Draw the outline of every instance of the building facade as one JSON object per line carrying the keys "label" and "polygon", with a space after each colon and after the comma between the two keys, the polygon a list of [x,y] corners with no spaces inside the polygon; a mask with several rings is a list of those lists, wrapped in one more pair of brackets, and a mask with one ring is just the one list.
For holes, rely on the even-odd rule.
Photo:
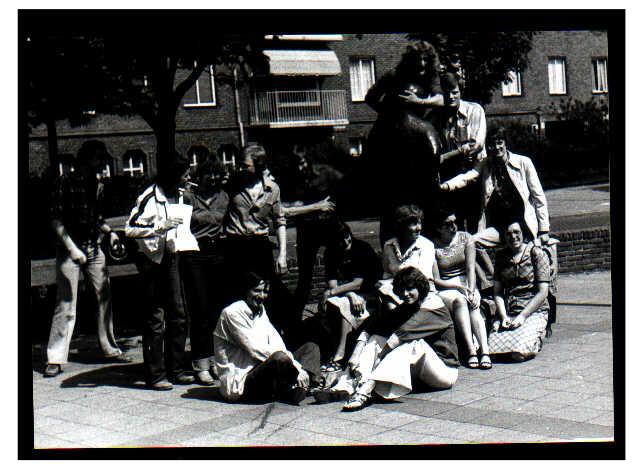
{"label": "building facade", "polygon": [[[197,153],[194,148],[203,147],[218,153],[227,164],[235,165],[235,152],[246,142],[259,142],[267,146],[270,154],[288,153],[294,145],[315,145],[330,141],[354,156],[359,156],[377,114],[363,101],[367,90],[379,77],[397,64],[408,43],[405,34],[329,34],[309,35],[266,36],[264,52],[270,59],[268,74],[236,86],[216,83],[211,67],[203,73],[194,87],[185,95],[177,113],[176,148],[197,163]],[[533,126],[535,130],[546,131],[549,123],[557,120],[551,109],[563,99],[608,99],[608,37],[603,31],[546,31],[535,34],[528,68],[514,75],[512,82],[504,84],[485,108],[489,121],[518,119]],[[141,118],[95,115],[86,126],[73,128],[63,121],[57,123],[60,156],[59,173],[68,170],[80,145],[88,139],[101,140],[114,160],[110,173],[139,177],[151,177],[156,173],[155,140],[152,130]],[[38,127],[30,133],[29,156],[29,175],[41,175],[48,166],[47,136],[45,127]]]}

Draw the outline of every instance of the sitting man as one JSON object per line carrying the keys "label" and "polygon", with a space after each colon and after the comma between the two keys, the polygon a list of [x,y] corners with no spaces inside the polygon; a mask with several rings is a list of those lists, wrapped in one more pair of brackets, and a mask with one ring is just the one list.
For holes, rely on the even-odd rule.
{"label": "sitting man", "polygon": [[221,313],[213,336],[215,369],[221,382],[220,391],[225,400],[268,401],[282,400],[297,405],[306,395],[307,389],[317,385],[320,380],[320,355],[318,345],[306,343],[293,353],[288,351],[280,335],[268,319],[264,305],[269,292],[267,281],[254,273],[250,272],[243,276],[244,298],[229,305]]}

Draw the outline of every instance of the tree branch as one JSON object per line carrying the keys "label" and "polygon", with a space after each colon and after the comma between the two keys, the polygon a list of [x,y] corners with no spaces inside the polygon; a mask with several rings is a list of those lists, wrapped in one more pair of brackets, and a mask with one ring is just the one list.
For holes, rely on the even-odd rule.
{"label": "tree branch", "polygon": [[190,88],[194,85],[204,69],[204,66],[199,59],[197,62],[195,66],[189,75],[183,81],[178,84],[174,90],[173,95],[175,101],[177,105]]}

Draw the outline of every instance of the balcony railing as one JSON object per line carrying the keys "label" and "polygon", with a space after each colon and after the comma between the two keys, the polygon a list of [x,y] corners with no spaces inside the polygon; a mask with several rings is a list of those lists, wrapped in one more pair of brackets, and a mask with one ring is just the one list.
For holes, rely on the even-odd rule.
{"label": "balcony railing", "polygon": [[328,125],[348,125],[345,90],[311,90],[309,91],[280,91],[256,92],[251,103],[250,121],[251,125],[277,127],[290,127]]}

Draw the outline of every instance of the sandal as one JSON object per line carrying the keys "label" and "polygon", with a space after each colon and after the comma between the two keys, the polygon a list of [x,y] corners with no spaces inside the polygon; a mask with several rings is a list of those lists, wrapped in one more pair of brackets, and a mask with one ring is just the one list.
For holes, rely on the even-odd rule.
{"label": "sandal", "polygon": [[467,363],[467,367],[471,369],[474,369],[479,368],[479,362],[478,358],[476,354],[473,354],[469,356]]}
{"label": "sandal", "polygon": [[491,359],[489,354],[481,354],[481,356],[479,364],[479,368],[483,370],[488,370],[492,368],[492,364]]}
{"label": "sandal", "polygon": [[346,412],[357,411],[363,409],[368,404],[369,400],[369,396],[361,393],[355,392],[346,402],[342,407],[342,411]]}
{"label": "sandal", "polygon": [[321,372],[329,373],[338,372],[342,370],[342,365],[340,361],[330,361],[325,364],[323,364],[320,368]]}

